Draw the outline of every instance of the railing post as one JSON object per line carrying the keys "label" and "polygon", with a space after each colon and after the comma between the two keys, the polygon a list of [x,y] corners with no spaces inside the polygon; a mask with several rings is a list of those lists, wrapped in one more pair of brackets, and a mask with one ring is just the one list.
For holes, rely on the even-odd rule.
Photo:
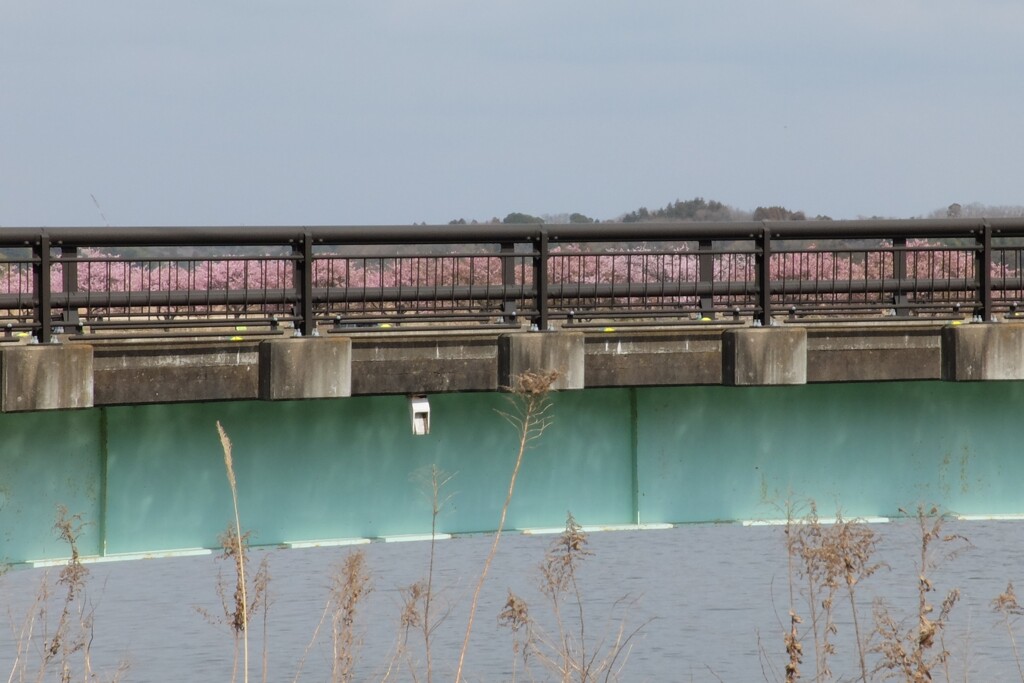
{"label": "railing post", "polygon": [[700,240],[698,244],[698,268],[699,282],[702,284],[706,283],[710,285],[711,289],[707,295],[701,294],[699,302],[700,314],[702,318],[715,318],[714,307],[713,285],[714,275],[714,254],[710,253],[713,247],[713,240]]}
{"label": "railing post", "polygon": [[507,324],[515,321],[517,313],[516,308],[516,298],[512,293],[515,284],[515,244],[510,242],[504,242],[500,244],[502,285],[502,322]]}
{"label": "railing post", "polygon": [[[78,263],[77,259],[78,251],[77,247],[70,247],[61,245],[60,252],[63,294],[69,295],[78,291]],[[80,324],[78,310],[68,305],[64,310],[62,320],[67,325],[75,326]]]}
{"label": "railing post", "polygon": [[297,331],[303,336],[313,336],[316,331],[316,324],[313,308],[313,286],[312,282],[313,266],[313,238],[310,232],[306,230],[293,246],[294,266],[294,285],[297,298],[293,308],[293,313],[297,320]]}
{"label": "railing post", "polygon": [[992,276],[991,272],[993,260],[992,256],[992,228],[986,220],[981,229],[976,235],[977,247],[975,254],[975,269],[977,284],[977,303],[974,314],[980,317],[983,322],[990,322],[994,320],[992,298]]}
{"label": "railing post", "polygon": [[33,285],[35,298],[34,315],[34,327],[37,333],[37,338],[40,343],[48,343],[52,341],[51,299],[50,272],[51,268],[50,236],[43,233],[32,246],[33,258]]}
{"label": "railing post", "polygon": [[897,290],[894,295],[894,308],[897,316],[904,317],[909,315],[909,300],[905,290],[907,274],[907,261],[908,255],[906,251],[907,237],[894,237],[892,241],[893,247],[893,271],[894,277],[897,281]]}
{"label": "railing post", "polygon": [[533,269],[534,283],[536,291],[536,306],[537,314],[534,323],[540,331],[547,331],[549,322],[548,313],[548,232],[542,228],[537,236],[533,238],[534,244]]}
{"label": "railing post", "polygon": [[766,224],[756,238],[755,268],[756,272],[758,303],[758,310],[755,314],[755,321],[764,326],[770,326],[772,317],[771,302],[771,236],[770,229]]}

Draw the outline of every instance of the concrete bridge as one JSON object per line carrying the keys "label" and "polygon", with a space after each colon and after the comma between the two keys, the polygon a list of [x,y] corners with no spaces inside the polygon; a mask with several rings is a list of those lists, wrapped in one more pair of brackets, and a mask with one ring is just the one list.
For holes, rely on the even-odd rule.
{"label": "concrete bridge", "polygon": [[[558,370],[552,424],[527,457],[508,521],[512,529],[557,527],[569,509],[587,526],[616,527],[778,518],[787,496],[814,497],[825,511],[840,505],[846,514],[883,518],[923,500],[965,515],[1024,514],[1017,426],[1024,390],[1024,324],[1004,323],[733,326],[711,323],[671,329],[436,334],[385,332],[305,338],[5,345],[1,348],[3,445],[0,454],[0,547],[7,562],[40,562],[67,554],[50,531],[58,504],[87,521],[81,541],[85,556],[111,558],[213,549],[230,516],[230,498],[214,424],[220,420],[234,441],[243,520],[257,544],[294,545],[402,538],[429,533],[431,507],[421,480],[432,465],[453,475],[438,526],[445,535],[494,530],[516,450],[516,433],[499,415],[509,397],[500,391],[518,372]],[[429,406],[429,434],[414,436],[409,396],[424,396]]]}
{"label": "concrete bridge", "polygon": [[493,531],[517,450],[518,435],[502,418],[515,377],[525,372],[557,371],[550,426],[527,454],[507,524],[521,531],[561,526],[568,509],[588,527],[622,527],[779,518],[787,497],[814,498],[824,512],[839,506],[846,515],[886,518],[923,501],[965,516],[1024,515],[1018,421],[1024,393],[1024,329],[1017,303],[1024,300],[1024,220],[721,224],[259,229],[4,230],[0,237],[7,258],[0,283],[0,490],[0,561],[42,563],[68,554],[51,532],[58,505],[82,517],[81,553],[94,559],[211,551],[232,513],[215,424],[221,421],[233,440],[242,518],[257,545],[351,543],[421,536],[431,529],[431,502],[424,494],[423,477],[433,466],[451,475],[437,527],[444,535]]}

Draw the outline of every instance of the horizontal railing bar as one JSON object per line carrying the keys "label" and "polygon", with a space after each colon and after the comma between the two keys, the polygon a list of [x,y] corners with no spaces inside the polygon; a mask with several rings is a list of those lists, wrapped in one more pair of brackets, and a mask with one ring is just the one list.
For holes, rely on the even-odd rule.
{"label": "horizontal railing bar", "polygon": [[[232,316],[217,319],[199,318],[188,318],[187,314],[171,319],[152,320],[153,314],[119,315],[114,319],[94,319],[81,323],[95,329],[173,328],[193,327],[198,328],[210,328],[248,326],[272,326],[287,322],[291,322],[289,318],[278,316],[270,316],[252,317],[252,313],[241,317]],[[142,317],[146,320],[132,319],[135,317]],[[55,324],[63,324],[56,320]]]}
{"label": "horizontal railing bar", "polygon": [[752,239],[765,230],[771,231],[773,239],[825,239],[971,237],[980,233],[988,224],[994,237],[1024,236],[1024,218],[993,218],[989,219],[922,219],[707,222],[679,222],[564,224],[507,224],[400,226],[261,226],[185,227],[181,226],[74,227],[35,228],[13,227],[0,229],[0,247],[15,247],[37,244],[43,235],[49,236],[51,246],[77,247],[290,245],[299,243],[308,232],[315,244],[371,245],[376,244],[435,244],[529,242],[538,239],[543,231],[552,243],[569,241],[594,242],[677,240],[725,240]]}
{"label": "horizontal railing bar", "polygon": [[[76,308],[99,307],[107,308],[150,307],[200,307],[242,305],[285,305],[295,303],[295,291],[288,288],[231,289],[215,288],[207,290],[172,290],[53,292],[51,298],[53,308]],[[447,302],[501,300],[507,297],[529,299],[536,296],[536,289],[528,285],[475,284],[456,286],[409,285],[371,288],[334,286],[313,288],[313,301],[317,304],[339,303],[425,301]],[[694,281],[608,283],[549,283],[549,295],[551,299],[673,297],[755,295],[756,283],[752,280],[710,282]],[[969,278],[909,278],[901,280],[887,278],[883,279],[858,279],[778,280],[771,283],[771,294],[811,296],[822,294],[839,294],[969,292],[977,288],[977,281]],[[30,295],[0,294],[0,310],[32,307],[37,301]],[[1024,277],[996,278],[994,292],[1021,290],[1024,286]]]}

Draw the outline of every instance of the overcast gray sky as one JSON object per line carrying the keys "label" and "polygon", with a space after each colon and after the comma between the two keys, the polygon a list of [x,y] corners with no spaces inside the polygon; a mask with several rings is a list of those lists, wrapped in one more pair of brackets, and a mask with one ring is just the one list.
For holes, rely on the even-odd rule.
{"label": "overcast gray sky", "polygon": [[352,1],[178,0],[174,2],[0,0],[0,225],[102,225],[93,195],[110,225],[317,224],[383,224],[577,211],[605,220],[635,209],[703,195],[746,210],[771,203],[845,219],[861,215],[916,216],[951,203],[1024,204],[1024,89],[1024,2],[1017,0],[794,0],[479,1],[459,0]]}

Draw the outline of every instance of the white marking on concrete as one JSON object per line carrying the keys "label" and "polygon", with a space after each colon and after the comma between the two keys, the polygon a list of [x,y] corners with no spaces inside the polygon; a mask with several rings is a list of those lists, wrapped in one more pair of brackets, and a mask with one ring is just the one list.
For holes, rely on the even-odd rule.
{"label": "white marking on concrete", "polygon": [[372,540],[368,538],[345,538],[341,539],[325,539],[306,541],[285,542],[282,544],[285,548],[294,549],[324,547],[336,547],[369,544]]}
{"label": "white marking on concrete", "polygon": [[[213,554],[210,549],[198,548],[188,548],[162,551],[135,553],[120,553],[101,556],[84,556],[79,558],[82,564],[96,564],[110,562],[130,560],[138,560],[177,557],[201,556]],[[34,568],[40,568],[60,566],[66,565],[71,558],[66,557],[58,559],[32,561],[25,563]]]}
{"label": "white marking on concrete", "polygon": [[381,538],[385,543],[404,542],[418,541],[443,540],[447,540],[451,538],[451,534],[445,533],[439,533],[432,536],[429,534],[424,534],[414,535],[416,534],[404,535],[386,536]]}
{"label": "white marking on concrete", "polygon": [[[781,519],[747,520],[741,520],[741,524],[746,527],[765,526],[783,526],[791,522],[795,524],[805,524],[808,522],[801,518],[791,520]],[[844,518],[844,521],[850,522],[874,524],[888,523],[892,520],[887,517],[854,517],[850,518]],[[824,525],[831,525],[837,522],[837,518],[819,518],[818,523]]]}
{"label": "white marking on concrete", "polygon": [[[652,523],[648,524],[597,525],[586,525],[581,527],[581,531],[585,533],[590,533],[606,531],[627,531],[650,530],[664,530],[674,528],[674,524],[664,523]],[[521,529],[520,532],[525,535],[554,535],[564,533],[566,527],[551,527],[547,528],[533,528]]]}

